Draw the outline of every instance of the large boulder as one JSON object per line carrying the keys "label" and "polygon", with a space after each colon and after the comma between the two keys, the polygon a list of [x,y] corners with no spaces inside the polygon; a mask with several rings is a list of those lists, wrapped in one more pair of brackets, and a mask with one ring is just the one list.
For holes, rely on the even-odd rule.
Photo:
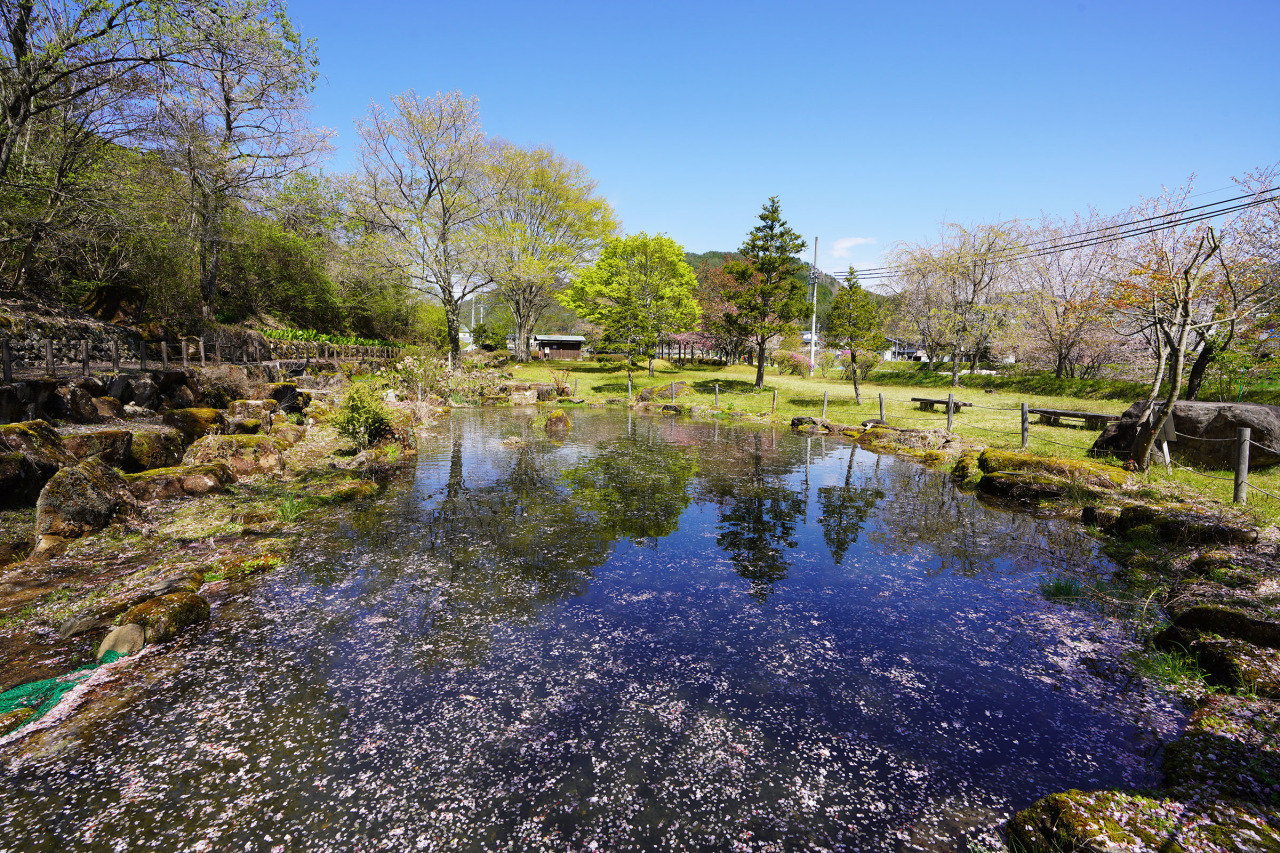
{"label": "large boulder", "polygon": [[[1250,468],[1266,467],[1280,463],[1280,407],[1253,403],[1223,403],[1176,401],[1171,417],[1177,437],[1169,446],[1175,456],[1189,462],[1215,468],[1229,468],[1235,465],[1237,428],[1250,427],[1254,443],[1250,450]],[[1127,457],[1134,442],[1146,401],[1138,401],[1123,413],[1121,420],[1108,425],[1095,442],[1091,450],[1094,455],[1112,455]]]}
{"label": "large boulder", "polygon": [[1190,797],[1185,800],[1146,795],[1136,792],[1071,790],[1045,796],[1014,816],[1005,827],[1012,849],[1028,853],[1120,853],[1124,851],[1169,851],[1212,850],[1227,853],[1248,853],[1280,850],[1280,821],[1273,811],[1247,802]]}
{"label": "large boulder", "polygon": [[134,433],[121,429],[103,429],[91,432],[75,433],[63,436],[63,444],[67,451],[81,461],[93,457],[99,458],[116,468],[124,468],[130,459]]}
{"label": "large boulder", "polygon": [[78,460],[66,450],[59,436],[50,425],[41,420],[0,426],[0,507],[30,506],[35,503],[43,487],[62,468],[76,464]]}
{"label": "large boulder", "polygon": [[261,435],[210,435],[199,440],[188,449],[184,457],[184,465],[198,465],[221,461],[230,465],[239,478],[261,473],[281,473],[284,469],[284,460],[281,447],[272,437]]}
{"label": "large boulder", "polygon": [[122,420],[125,415],[124,406],[118,399],[109,396],[93,398],[93,404],[99,417],[99,421],[114,420]]}
{"label": "large boulder", "polygon": [[156,580],[145,587],[133,589],[123,593],[94,601],[90,606],[64,619],[58,627],[58,636],[63,640],[107,627],[115,623],[119,616],[134,607],[155,598],[177,592],[197,592],[203,583],[203,573],[196,571],[185,571]]}
{"label": "large boulder", "polygon": [[263,397],[274,401],[277,405],[278,410],[287,414],[300,414],[310,405],[312,396],[309,392],[299,390],[295,383],[270,383],[263,388]]}
{"label": "large boulder", "polygon": [[35,553],[42,554],[56,547],[63,541],[78,538],[105,528],[118,517],[136,512],[138,504],[122,476],[99,458],[91,458],[73,467],[64,468],[52,477],[42,490],[37,502],[36,527],[40,540]]}
{"label": "large boulder", "polygon": [[162,642],[177,635],[189,626],[208,619],[210,614],[209,602],[195,592],[183,591],[155,598],[131,608],[120,620],[122,625],[135,624],[143,629],[146,643]]}
{"label": "large boulder", "polygon": [[221,411],[211,408],[186,408],[167,411],[163,414],[163,423],[177,430],[181,435],[184,446],[190,446],[205,435],[218,434],[226,430],[227,422]]}
{"label": "large boulder", "polygon": [[51,395],[46,404],[46,409],[52,417],[78,424],[101,423],[102,417],[94,403],[94,399],[84,388],[74,385],[65,385],[60,387]]}
{"label": "large boulder", "polygon": [[240,400],[232,401],[228,408],[228,415],[233,418],[241,418],[256,419],[260,421],[267,422],[272,414],[277,410],[278,404],[273,398],[263,400]]}
{"label": "large boulder", "polygon": [[181,462],[184,449],[182,433],[174,429],[153,428],[133,431],[129,457],[124,469],[133,472],[175,466]]}
{"label": "large boulder", "polygon": [[137,499],[144,501],[164,500],[182,497],[193,497],[225,491],[227,486],[237,481],[232,467],[224,461],[215,461],[211,463],[163,468],[125,475],[130,490]]}
{"label": "large boulder", "polygon": [[28,395],[25,386],[21,384],[11,384],[7,385],[0,385],[0,423],[8,423],[23,420],[29,407],[27,399]]}
{"label": "large boulder", "polygon": [[656,386],[642,390],[639,395],[639,399],[643,402],[667,400],[671,399],[673,386],[677,397],[691,394],[692,390],[686,382],[674,382],[666,385]]}

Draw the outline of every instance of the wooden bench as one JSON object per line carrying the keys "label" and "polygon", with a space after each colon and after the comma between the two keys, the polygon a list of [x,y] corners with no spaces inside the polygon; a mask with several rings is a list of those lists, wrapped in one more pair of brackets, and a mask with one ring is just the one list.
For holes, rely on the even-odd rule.
{"label": "wooden bench", "polygon": [[[918,403],[921,411],[934,411],[934,406],[939,405],[945,408],[949,401],[945,399],[919,398],[914,397],[909,400],[914,403]],[[958,412],[963,407],[972,407],[972,403],[963,402],[956,400],[951,402],[954,411]]]}
{"label": "wooden bench", "polygon": [[1101,413],[1035,408],[1029,408],[1027,413],[1038,415],[1041,423],[1057,426],[1061,426],[1061,419],[1078,419],[1083,421],[1086,428],[1097,429],[1104,429],[1108,423],[1121,420],[1120,416]]}

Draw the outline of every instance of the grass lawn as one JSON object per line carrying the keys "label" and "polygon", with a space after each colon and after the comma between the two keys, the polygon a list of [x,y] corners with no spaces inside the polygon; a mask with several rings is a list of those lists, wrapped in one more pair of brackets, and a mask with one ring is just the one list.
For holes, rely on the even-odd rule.
{"label": "grass lawn", "polygon": [[[778,375],[776,368],[766,368],[764,391],[754,391],[755,368],[744,364],[721,367],[699,365],[673,366],[661,360],[653,378],[638,370],[633,376],[633,394],[652,386],[666,386],[673,381],[689,383],[695,393],[679,397],[679,402],[713,406],[718,384],[720,410],[770,414],[777,390],[777,419],[783,423],[798,415],[820,416],[826,393],[828,420],[852,425],[879,416],[879,394],[885,395],[885,419],[892,425],[919,428],[946,428],[945,406],[933,412],[922,412],[910,397],[946,398],[949,387],[916,387],[862,383],[862,406],[856,405],[852,383],[844,380]],[[1020,405],[1025,402],[1031,407],[1120,414],[1133,400],[1097,399],[963,387],[965,378],[961,377],[961,387],[954,390],[957,401],[974,404],[955,415],[953,431],[969,440],[989,446],[1012,448],[1020,447]],[[626,370],[611,369],[589,361],[551,361],[518,366],[515,374],[520,381],[548,381],[552,370],[569,371],[569,385],[588,403],[627,397]],[[1083,457],[1098,435],[1096,430],[1065,426],[1057,427],[1041,424],[1031,416],[1029,449],[1037,454]],[[1146,476],[1154,483],[1164,483],[1191,490],[1203,497],[1230,503],[1233,488],[1230,471],[1174,469],[1170,475],[1157,463]],[[1264,523],[1280,523],[1280,501],[1251,488],[1248,503]],[[1250,484],[1280,495],[1280,465],[1268,470],[1250,472]]]}

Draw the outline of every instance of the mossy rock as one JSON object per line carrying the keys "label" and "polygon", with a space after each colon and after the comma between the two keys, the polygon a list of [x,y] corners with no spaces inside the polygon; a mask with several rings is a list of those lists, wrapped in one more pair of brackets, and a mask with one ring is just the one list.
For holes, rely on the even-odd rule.
{"label": "mossy rock", "polygon": [[1213,850],[1225,853],[1280,853],[1280,820],[1273,811],[1244,802],[1194,799],[1185,801],[1144,795],[1136,792],[1073,790],[1046,796],[1013,817],[1005,828],[1013,849],[1025,853],[1114,853],[1118,851],[1150,851],[1154,853],[1180,853],[1186,850]]}
{"label": "mossy rock", "polygon": [[961,454],[956,460],[951,470],[951,477],[961,489],[968,490],[976,489],[983,476],[978,460],[980,452],[975,450],[969,450]]}
{"label": "mossy rock", "polygon": [[151,599],[128,610],[119,620],[119,624],[137,624],[144,629],[147,643],[162,642],[176,636],[191,625],[209,619],[210,609],[208,601],[194,592],[181,591]]}
{"label": "mossy rock", "polygon": [[137,430],[133,432],[129,458],[125,467],[129,471],[134,472],[175,466],[181,462],[184,446],[182,434],[176,430]]}
{"label": "mossy rock", "polygon": [[326,494],[316,496],[316,500],[323,504],[344,503],[371,497],[379,491],[378,485],[372,481],[361,480],[357,481],[349,481],[336,486]]}
{"label": "mossy rock", "polygon": [[261,420],[254,418],[231,418],[228,422],[228,434],[237,435],[256,435],[260,433],[262,429],[262,424]]}
{"label": "mossy rock", "polygon": [[209,435],[199,440],[188,449],[183,460],[185,465],[197,465],[220,461],[228,463],[239,478],[262,473],[281,473],[285,469],[281,446],[271,436],[255,435]]}
{"label": "mossy rock", "polygon": [[1259,647],[1239,639],[1203,636],[1188,643],[1188,647],[1206,674],[1207,681],[1215,686],[1254,694],[1267,699],[1280,700],[1280,650]]}
{"label": "mossy rock", "polygon": [[224,432],[227,426],[226,418],[220,410],[211,408],[186,408],[166,411],[163,415],[164,424],[174,428],[180,433],[184,446],[189,446],[205,436]]}
{"label": "mossy rock", "polygon": [[82,460],[93,457],[99,458],[116,468],[124,468],[128,464],[132,448],[133,433],[122,429],[109,429],[68,435],[63,440],[64,447],[76,458]]}
{"label": "mossy rock", "polygon": [[[548,415],[545,426],[546,431],[550,434],[567,432],[571,427],[572,423],[568,415],[561,409],[557,409]],[[667,407],[664,406],[664,412]]]}
{"label": "mossy rock", "polygon": [[989,448],[980,453],[978,464],[984,474],[1012,472],[1023,472],[1049,475],[1085,486],[1109,491],[1124,483],[1128,476],[1120,469],[1094,462],[1056,457],[1046,457]]}
{"label": "mossy rock", "polygon": [[158,469],[125,475],[130,491],[140,500],[149,501],[164,500],[182,497],[197,497],[207,494],[224,492],[228,486],[236,482],[235,471],[224,461],[216,460],[208,463]]}
{"label": "mossy rock", "polygon": [[281,422],[273,426],[270,432],[271,437],[282,447],[287,449],[303,439],[307,433],[306,427],[285,422]]}
{"label": "mossy rock", "polygon": [[1195,575],[1206,580],[1230,588],[1239,588],[1252,586],[1262,579],[1263,573],[1238,563],[1234,554],[1228,551],[1211,549],[1196,556],[1188,566],[1188,570]]}
{"label": "mossy rock", "polygon": [[264,420],[272,413],[277,412],[278,404],[273,398],[264,400],[240,400],[232,401],[228,407],[228,414],[235,418],[255,418],[259,420]]}
{"label": "mossy rock", "polygon": [[1183,506],[1158,506],[1138,504],[1124,507],[1108,531],[1115,535],[1135,539],[1151,539],[1175,545],[1252,544],[1258,540],[1258,531],[1254,528],[1235,523]]}
{"label": "mossy rock", "polygon": [[63,469],[46,484],[37,502],[37,533],[42,537],[38,550],[46,550],[52,542],[45,540],[77,538],[104,528],[119,516],[136,511],[137,503],[120,473],[98,459],[90,458],[76,466]]}
{"label": "mossy rock", "polygon": [[272,552],[258,554],[239,556],[224,559],[215,564],[209,576],[224,579],[231,579],[255,574],[275,568],[283,564],[286,558],[283,554]]}
{"label": "mossy rock", "polygon": [[0,738],[19,728],[31,719],[36,713],[37,708],[18,708],[6,713],[0,714]]}
{"label": "mossy rock", "polygon": [[269,384],[264,387],[264,396],[269,399],[274,400],[280,411],[287,413],[302,413],[311,405],[312,395],[306,391],[299,390],[294,383],[281,382]]}
{"label": "mossy rock", "polygon": [[1203,705],[1193,714],[1187,729],[1181,737],[1167,747],[1162,767],[1167,787],[1189,793],[1248,801],[1267,806],[1280,806],[1280,703],[1252,698],[1219,695],[1208,697]]}
{"label": "mossy rock", "polygon": [[1106,493],[1075,479],[1039,472],[993,471],[984,473],[977,488],[984,493],[996,497],[1028,503],[1043,501],[1076,501],[1099,500]]}
{"label": "mossy rock", "polygon": [[1280,623],[1237,608],[1213,604],[1201,604],[1182,609],[1173,617],[1172,624],[1187,636],[1212,634],[1228,638],[1241,639],[1257,645],[1280,650]]}
{"label": "mossy rock", "polygon": [[35,504],[43,487],[60,469],[77,464],[77,458],[67,451],[56,431],[44,421],[28,422],[0,425],[0,509],[7,508],[29,507]]}

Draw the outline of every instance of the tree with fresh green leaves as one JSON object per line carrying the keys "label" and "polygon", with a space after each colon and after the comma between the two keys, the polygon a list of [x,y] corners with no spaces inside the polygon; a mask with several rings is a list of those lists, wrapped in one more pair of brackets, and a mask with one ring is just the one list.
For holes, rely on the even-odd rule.
{"label": "tree with fresh green leaves", "polygon": [[842,349],[848,349],[850,354],[849,374],[854,383],[856,403],[861,404],[859,378],[859,352],[864,354],[882,351],[887,343],[880,312],[869,294],[861,287],[855,270],[850,266],[846,286],[837,293],[832,303],[828,317],[826,331],[828,343]]}
{"label": "tree with fresh green leaves", "polygon": [[481,227],[487,276],[493,283],[492,293],[509,308],[515,325],[515,354],[518,361],[530,360],[530,339],[539,320],[556,301],[556,296],[581,268],[589,264],[603,242],[617,232],[618,223],[609,202],[596,193],[596,185],[583,166],[544,147],[522,148],[506,143],[493,160],[495,197]]}
{"label": "tree with fresh green leaves", "polygon": [[478,101],[455,91],[424,98],[411,91],[392,97],[389,109],[375,103],[357,127],[361,142],[357,172],[348,183],[353,215],[367,222],[382,239],[387,266],[413,283],[413,287],[439,301],[445,310],[450,349],[456,361],[461,349],[461,304],[492,282],[485,269],[480,227],[494,200],[491,161],[496,152],[481,129]]}
{"label": "tree with fresh green leaves", "polygon": [[610,239],[605,245],[595,265],[578,273],[570,287],[559,295],[560,303],[601,327],[603,342],[626,353],[630,361],[639,355],[648,359],[649,376],[653,376],[653,363],[658,345],[670,335],[691,330],[697,326],[700,310],[695,294],[699,284],[693,270],[684,259],[684,248],[667,236],[642,233]]}
{"label": "tree with fresh green leaves", "polygon": [[222,255],[227,241],[226,223],[234,208],[251,202],[292,174],[315,164],[328,149],[329,132],[314,129],[307,123],[308,97],[316,79],[318,58],[314,41],[303,38],[290,21],[284,0],[214,0],[189,9],[186,24],[196,41],[179,60],[157,66],[154,120],[151,131],[157,149],[168,166],[186,177],[191,230],[198,249],[202,309],[206,317],[213,316],[219,292]]}
{"label": "tree with fresh green leaves", "polygon": [[808,245],[781,217],[778,197],[774,196],[763,207],[759,224],[750,231],[739,252],[742,259],[726,262],[724,266],[733,282],[724,296],[736,309],[733,319],[756,349],[756,389],[763,388],[767,344],[774,337],[782,333],[807,314],[806,287],[802,279],[794,275],[801,265],[796,256]]}

